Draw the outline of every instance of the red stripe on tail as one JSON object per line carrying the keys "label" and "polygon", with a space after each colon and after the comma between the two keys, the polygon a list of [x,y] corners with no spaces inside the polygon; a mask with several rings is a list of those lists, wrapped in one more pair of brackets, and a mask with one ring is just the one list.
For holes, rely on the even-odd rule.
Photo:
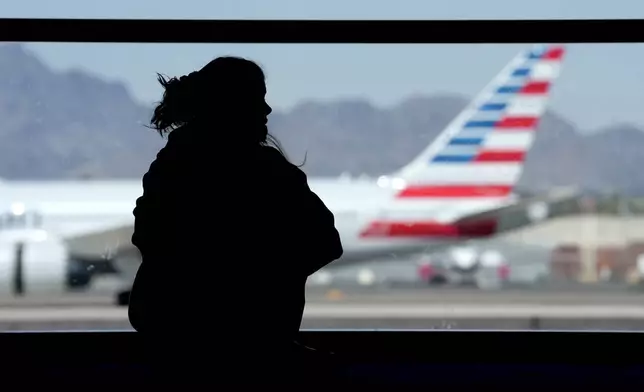
{"label": "red stripe on tail", "polygon": [[507,117],[502,119],[495,124],[495,129],[498,128],[502,129],[505,128],[535,128],[538,122],[538,117]]}
{"label": "red stripe on tail", "polygon": [[397,197],[404,198],[456,198],[499,197],[508,196],[511,192],[513,186],[505,185],[492,185],[488,186],[482,185],[420,185],[410,185],[399,193]]}
{"label": "red stripe on tail", "polygon": [[545,94],[549,91],[550,82],[544,81],[546,82],[530,82],[525,85],[520,91],[521,94]]}
{"label": "red stripe on tail", "polygon": [[563,58],[564,52],[564,48],[559,46],[548,49],[548,51],[542,56],[542,60],[560,60]]}
{"label": "red stripe on tail", "polygon": [[483,150],[475,157],[474,162],[501,162],[505,163],[516,162],[522,162],[525,157],[525,151],[498,150]]}

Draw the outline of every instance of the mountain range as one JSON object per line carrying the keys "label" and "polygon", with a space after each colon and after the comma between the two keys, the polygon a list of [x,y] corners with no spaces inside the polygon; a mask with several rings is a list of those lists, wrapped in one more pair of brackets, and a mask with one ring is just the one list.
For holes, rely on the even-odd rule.
{"label": "mountain range", "polygon": [[[152,109],[136,101],[124,83],[107,81],[83,70],[55,71],[22,44],[0,45],[0,177],[7,179],[54,179],[87,177],[110,178],[138,178],[145,172],[164,140],[147,126]],[[270,115],[269,128],[282,144],[294,163],[306,162],[303,168],[309,176],[336,176],[343,174],[375,176],[395,170],[408,162],[426,146],[468,102],[470,97],[442,94],[427,96],[412,96],[391,107],[382,108],[360,99],[344,99],[331,102],[303,101],[286,111],[275,111]],[[630,194],[644,194],[644,179],[637,174],[644,165],[644,132],[632,124],[619,124],[591,133],[583,132],[567,119],[549,110],[541,120],[535,145],[528,155],[520,187],[534,192],[554,186],[576,185],[591,191],[618,191]]]}

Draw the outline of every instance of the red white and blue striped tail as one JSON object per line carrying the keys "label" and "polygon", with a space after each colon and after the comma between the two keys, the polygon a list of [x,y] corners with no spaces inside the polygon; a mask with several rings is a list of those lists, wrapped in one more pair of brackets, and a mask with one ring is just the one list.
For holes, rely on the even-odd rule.
{"label": "red white and blue striped tail", "polygon": [[393,175],[401,185],[397,198],[409,199],[482,198],[503,198],[510,196],[521,175],[526,156],[533,144],[540,119],[546,108],[549,95],[554,81],[559,75],[565,47],[557,45],[536,45],[513,59],[447,127],[416,159]]}

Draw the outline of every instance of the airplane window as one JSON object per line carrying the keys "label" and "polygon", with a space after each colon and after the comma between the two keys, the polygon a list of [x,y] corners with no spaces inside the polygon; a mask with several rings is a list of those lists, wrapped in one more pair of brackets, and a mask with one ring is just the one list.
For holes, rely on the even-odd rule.
{"label": "airplane window", "polygon": [[[133,204],[142,191],[140,179],[164,141],[146,126],[152,105],[161,95],[155,72],[180,76],[198,68],[217,55],[234,54],[257,60],[267,71],[268,103],[274,108],[268,124],[294,162],[303,162],[311,187],[335,213],[346,256],[311,276],[307,284],[307,305],[302,328],[449,328],[638,329],[643,326],[644,183],[639,177],[644,146],[644,89],[633,87],[644,82],[642,44],[506,45],[290,45],[52,44],[0,44],[0,114],[2,118],[0,153],[0,304],[0,330],[130,328],[124,303],[140,259],[130,244]],[[21,274],[22,295],[13,292],[16,274]]]}
{"label": "airplane window", "polygon": [[349,2],[338,0],[329,0],[322,2],[302,2],[294,0],[274,0],[270,2],[259,0],[222,0],[215,2],[204,0],[159,0],[153,3],[148,1],[132,2],[125,0],[117,0],[95,4],[80,0],[60,0],[54,3],[48,0],[25,0],[3,7],[3,17],[34,18],[139,18],[162,19],[199,19],[206,18],[229,19],[519,19],[640,18],[644,17],[644,4],[637,0],[614,0],[610,2],[595,0],[544,0],[537,2],[522,0],[490,0],[483,2],[476,0],[454,0],[447,2],[430,2],[422,0],[407,0],[402,4],[386,0],[356,0]]}

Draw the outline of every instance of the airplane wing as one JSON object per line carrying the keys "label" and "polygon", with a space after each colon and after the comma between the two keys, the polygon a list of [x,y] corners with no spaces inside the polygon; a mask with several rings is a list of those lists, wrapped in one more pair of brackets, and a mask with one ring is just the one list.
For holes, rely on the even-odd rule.
{"label": "airplane wing", "polygon": [[542,221],[575,214],[579,214],[582,210],[579,193],[573,189],[554,190],[546,195],[520,199],[511,204],[459,218],[454,223],[463,236],[484,237],[488,235],[496,235],[513,230],[536,224]]}
{"label": "airplane wing", "polygon": [[131,238],[134,230],[133,224],[122,225],[72,236],[65,238],[69,251],[72,257],[92,260],[109,259],[114,255],[126,250],[130,250],[134,247],[131,242]]}

